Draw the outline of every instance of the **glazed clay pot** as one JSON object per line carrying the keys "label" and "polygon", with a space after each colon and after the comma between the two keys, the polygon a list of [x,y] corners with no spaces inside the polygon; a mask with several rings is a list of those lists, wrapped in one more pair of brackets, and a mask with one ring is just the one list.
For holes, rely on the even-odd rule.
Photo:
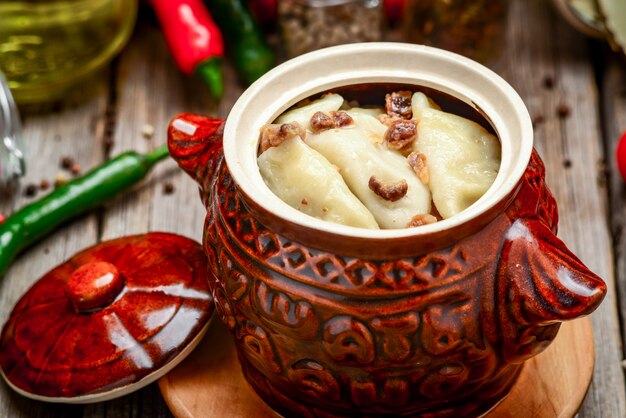
{"label": "glazed clay pot", "polygon": [[[171,153],[181,167],[198,181],[207,213],[203,242],[210,261],[210,283],[219,314],[233,334],[244,374],[257,393],[280,414],[289,417],[379,416],[463,417],[481,415],[505,396],[519,374],[524,361],[544,350],[556,335],[561,321],[589,314],[599,305],[606,291],[604,282],[587,269],[556,236],[557,206],[544,181],[544,166],[532,147],[532,129],[528,113],[518,95],[501,78],[473,61],[436,49],[412,45],[375,43],[334,47],[298,57],[274,69],[249,88],[236,103],[226,121],[187,113],[173,119],[168,132]],[[256,164],[259,129],[298,101],[321,92],[352,86],[358,89],[373,83],[397,83],[451,96],[483,115],[502,141],[502,164],[494,184],[478,202],[454,217],[430,225],[400,230],[368,230],[332,224],[308,217],[282,202],[265,186]]]}

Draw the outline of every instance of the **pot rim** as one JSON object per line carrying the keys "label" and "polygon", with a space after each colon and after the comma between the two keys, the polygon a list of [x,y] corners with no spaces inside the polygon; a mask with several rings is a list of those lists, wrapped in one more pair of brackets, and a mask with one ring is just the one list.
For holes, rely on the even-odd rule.
{"label": "pot rim", "polygon": [[[527,167],[533,147],[533,130],[529,113],[518,93],[501,77],[483,65],[457,54],[429,46],[388,42],[343,45],[317,50],[289,60],[268,72],[248,88],[235,103],[225,123],[223,144],[226,164],[235,183],[251,206],[258,206],[267,227],[281,233],[293,231],[297,238],[303,227],[309,233],[319,233],[356,240],[365,240],[377,245],[383,240],[428,237],[458,228],[502,207],[517,190],[517,186]],[[429,87],[457,98],[475,108],[491,123],[501,142],[501,161],[500,170],[493,184],[481,198],[467,209],[452,217],[435,223],[414,228],[373,230],[342,225],[320,220],[305,214],[288,205],[271,192],[261,177],[256,160],[260,128],[273,120],[288,108],[303,99],[324,91],[343,86],[367,83],[398,83]],[[487,222],[474,222],[480,229]]]}

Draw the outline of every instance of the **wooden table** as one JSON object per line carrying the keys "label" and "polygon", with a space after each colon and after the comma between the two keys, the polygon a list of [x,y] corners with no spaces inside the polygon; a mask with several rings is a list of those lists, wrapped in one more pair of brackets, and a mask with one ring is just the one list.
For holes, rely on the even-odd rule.
{"label": "wooden table", "polygon": [[[626,128],[626,62],[608,51],[604,44],[591,41],[575,31],[557,15],[547,0],[512,0],[505,54],[495,68],[520,93],[536,123],[535,143],[547,166],[547,180],[559,203],[561,217],[559,235],[588,266],[607,281],[609,292],[601,307],[591,316],[596,346],[596,366],[592,383],[580,413],[580,417],[626,417],[626,391],[622,366],[625,326],[621,319],[626,311],[626,283],[626,186],[618,176],[613,157],[616,140]],[[87,89],[89,96],[79,103],[44,113],[23,114],[28,173],[21,183],[23,189],[12,195],[0,195],[0,213],[8,214],[32,200],[22,192],[28,183],[39,184],[42,179],[52,181],[60,169],[59,162],[63,156],[71,156],[86,170],[125,150],[148,151],[166,142],[166,124],[177,112],[186,111],[209,113],[224,117],[242,91],[231,68],[226,66],[226,97],[218,104],[212,101],[203,85],[181,75],[172,63],[156,23],[148,16],[143,16],[130,43],[121,56]],[[200,240],[204,215],[195,184],[171,160],[159,165],[149,178],[131,192],[123,194],[103,208],[68,223],[20,257],[0,283],[0,322],[4,323],[12,307],[38,277],[79,250],[100,241],[146,231],[171,231]],[[171,415],[155,384],[121,399],[84,406],[48,404],[27,400],[0,384],[0,417],[162,417]],[[147,124],[155,128],[155,135],[148,139],[141,133]],[[564,105],[570,110],[566,117],[559,117],[558,107]],[[165,193],[165,183],[174,185],[174,193]],[[545,86],[548,79],[554,83],[552,89]]]}

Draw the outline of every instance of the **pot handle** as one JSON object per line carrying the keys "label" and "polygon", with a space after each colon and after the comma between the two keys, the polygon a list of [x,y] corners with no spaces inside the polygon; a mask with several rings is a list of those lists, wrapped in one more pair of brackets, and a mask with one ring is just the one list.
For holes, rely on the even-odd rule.
{"label": "pot handle", "polygon": [[505,341],[505,357],[514,360],[521,361],[544,349],[555,335],[561,321],[573,319],[587,315],[594,311],[604,298],[607,288],[603,280],[592,272],[577,258],[542,220],[535,218],[521,218],[514,221],[505,233],[505,238],[498,267],[496,291],[499,307],[498,312],[500,329]]}
{"label": "pot handle", "polygon": [[544,322],[568,320],[589,314],[600,304],[606,292],[606,285],[603,280],[588,269],[544,223],[536,219],[518,219],[511,226],[506,233],[502,256],[506,262],[501,264],[499,277],[505,277],[505,281],[516,289],[512,294],[517,294],[530,315]]}
{"label": "pot handle", "polygon": [[204,190],[208,180],[215,171],[215,167],[222,155],[222,143],[223,129],[225,120],[208,116],[189,113],[181,113],[173,118],[168,127],[168,146],[170,154],[181,168],[196,181]]}

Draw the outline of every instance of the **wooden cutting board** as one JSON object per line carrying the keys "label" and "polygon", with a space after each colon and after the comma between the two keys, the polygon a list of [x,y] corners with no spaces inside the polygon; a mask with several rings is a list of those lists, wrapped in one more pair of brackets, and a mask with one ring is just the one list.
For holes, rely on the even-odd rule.
{"label": "wooden cutting board", "polygon": [[[235,417],[274,418],[278,417],[256,394],[246,382],[241,372],[231,335],[219,320],[214,320],[203,340],[194,352],[172,371],[159,380],[160,390],[172,413],[178,418],[210,418]],[[546,351],[526,362],[519,378],[506,398],[484,416],[490,418],[573,418],[581,405],[591,381],[594,362],[593,337],[589,318],[583,318],[563,324],[556,338]]]}

